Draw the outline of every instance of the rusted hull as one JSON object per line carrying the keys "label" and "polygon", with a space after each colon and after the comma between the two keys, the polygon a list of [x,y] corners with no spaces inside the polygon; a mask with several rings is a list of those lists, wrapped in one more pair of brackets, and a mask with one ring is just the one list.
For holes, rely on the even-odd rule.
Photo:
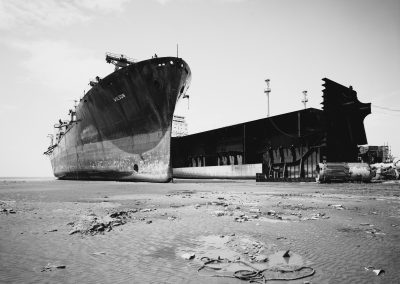
{"label": "rusted hull", "polygon": [[183,60],[178,58],[166,57],[139,62],[116,71],[103,79],[86,94],[79,104],[76,111],[76,121],[71,125],[50,155],[51,162],[55,176],[61,179],[133,180],[138,181],[168,182],[172,177],[171,158],[170,151],[172,119],[176,104],[179,99],[186,91],[190,83],[191,73],[189,67]]}

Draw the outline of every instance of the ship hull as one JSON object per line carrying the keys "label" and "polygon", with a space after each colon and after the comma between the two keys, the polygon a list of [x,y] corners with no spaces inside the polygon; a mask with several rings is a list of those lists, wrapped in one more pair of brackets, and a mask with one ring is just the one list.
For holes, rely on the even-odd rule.
{"label": "ship hull", "polygon": [[189,67],[183,60],[178,58],[167,57],[148,60],[133,64],[116,71],[98,82],[81,100],[76,110],[76,121],[72,122],[50,155],[51,162],[55,176],[61,179],[81,179],[169,182],[172,178],[171,157],[171,132],[173,115],[177,101],[184,95],[190,83],[191,75]]}

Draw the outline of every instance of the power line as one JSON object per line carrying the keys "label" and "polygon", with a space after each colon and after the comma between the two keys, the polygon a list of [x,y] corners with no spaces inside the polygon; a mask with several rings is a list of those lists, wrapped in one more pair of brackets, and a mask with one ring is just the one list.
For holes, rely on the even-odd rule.
{"label": "power line", "polygon": [[380,109],[391,111],[396,112],[400,112],[400,109],[393,109],[386,107],[379,106],[372,104],[372,106]]}
{"label": "power line", "polygon": [[390,116],[394,117],[393,116],[397,117],[400,116],[400,113],[395,112],[391,112],[383,110],[376,110],[372,113],[374,114],[385,115]]}

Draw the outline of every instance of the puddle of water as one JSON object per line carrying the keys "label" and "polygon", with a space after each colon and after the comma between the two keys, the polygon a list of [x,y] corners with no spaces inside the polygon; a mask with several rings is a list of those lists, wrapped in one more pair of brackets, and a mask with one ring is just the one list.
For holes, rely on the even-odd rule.
{"label": "puddle of water", "polygon": [[299,221],[299,217],[294,215],[283,215],[281,216],[283,220],[290,221]]}
{"label": "puddle of water", "polygon": [[227,243],[232,239],[228,236],[221,238],[221,237],[217,235],[212,235],[208,236],[203,236],[198,239],[201,245],[193,250],[199,260],[201,257],[208,257],[213,259],[217,259],[218,257],[222,259],[228,259],[233,260],[237,258],[240,254],[234,251],[227,246]]}
{"label": "puddle of water", "polygon": [[114,202],[113,202],[101,202],[97,204],[102,208],[111,208],[118,207],[122,204]]}
{"label": "puddle of water", "polygon": [[299,255],[290,251],[289,253],[290,257],[283,257],[286,251],[280,251],[268,256],[269,262],[268,260],[268,264],[270,267],[286,265],[284,266],[301,266],[305,265],[302,257]]}
{"label": "puddle of water", "polygon": [[[176,251],[176,255],[180,257],[184,253],[191,253],[195,254],[194,261],[189,263],[194,267],[201,268],[199,272],[201,276],[210,276],[217,275],[220,277],[232,277],[232,274],[240,270],[261,271],[266,279],[288,279],[311,273],[313,270],[308,268],[300,270],[294,270],[307,264],[300,255],[291,251],[289,253],[289,257],[283,257],[286,251],[278,251],[274,253],[273,244],[265,244],[249,236],[226,236],[222,238],[218,235],[211,235],[207,236],[197,237],[198,247],[192,247],[182,248]],[[265,262],[256,262],[249,259],[250,254],[257,256],[266,256],[268,260]],[[221,261],[211,262],[203,266],[207,260],[219,260]],[[280,272],[278,269],[284,269],[285,273]]]}
{"label": "puddle of water", "polygon": [[289,221],[285,220],[275,219],[265,217],[261,217],[255,220],[260,221],[272,223],[286,223]]}
{"label": "puddle of water", "polygon": [[202,236],[198,238],[198,240],[208,246],[213,246],[217,248],[220,248],[224,246],[230,239],[230,237],[229,236],[223,237],[216,235],[211,235],[207,236]]}
{"label": "puddle of water", "polygon": [[157,249],[154,251],[149,253],[148,256],[160,259],[160,258],[167,259],[173,259],[175,256],[175,248],[171,247],[164,247]]}
{"label": "puddle of water", "polygon": [[[107,197],[107,200],[113,200],[111,201],[120,200],[134,200],[141,201],[141,202],[150,200],[150,198],[146,198],[147,196],[140,195],[136,194],[125,194],[121,195],[112,195]],[[104,196],[103,198],[93,198],[93,200],[104,200]]]}

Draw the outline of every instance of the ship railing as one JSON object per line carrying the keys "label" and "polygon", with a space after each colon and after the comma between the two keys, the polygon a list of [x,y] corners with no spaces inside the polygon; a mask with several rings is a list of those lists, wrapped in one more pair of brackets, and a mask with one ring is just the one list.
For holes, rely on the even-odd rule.
{"label": "ship railing", "polygon": [[57,144],[56,144],[49,146],[47,150],[42,154],[46,155],[49,155],[53,152],[55,147],[57,147]]}
{"label": "ship railing", "polygon": [[58,123],[54,124],[54,128],[60,128],[68,126],[70,124],[69,121],[63,121],[62,123]]}
{"label": "ship railing", "polygon": [[97,85],[98,83],[99,82],[94,79],[90,79],[89,84],[92,88],[93,87]]}

